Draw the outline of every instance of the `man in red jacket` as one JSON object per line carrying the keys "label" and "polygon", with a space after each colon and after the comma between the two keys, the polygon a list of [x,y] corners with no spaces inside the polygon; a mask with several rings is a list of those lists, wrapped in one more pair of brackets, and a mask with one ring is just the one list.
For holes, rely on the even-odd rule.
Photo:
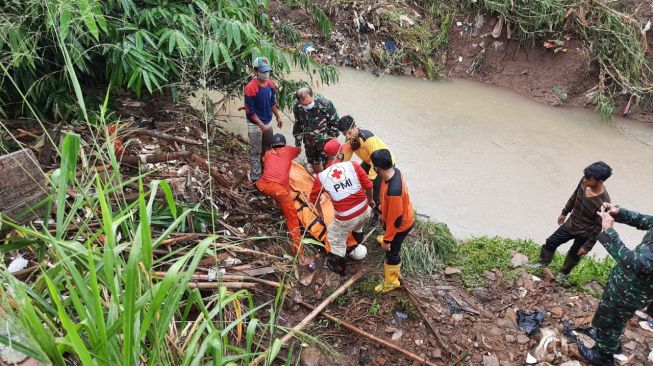
{"label": "man in red jacket", "polygon": [[316,204],[319,215],[323,216],[321,207],[318,200],[324,190],[331,198],[334,208],[335,217],[333,221],[327,228],[327,236],[331,249],[331,253],[327,263],[328,268],[342,276],[346,275],[346,262],[347,240],[349,233],[353,232],[354,236],[362,237],[364,225],[369,219],[374,202],[372,198],[372,183],[368,176],[358,163],[352,161],[333,163],[336,158],[334,153],[340,149],[332,149],[330,145],[324,147],[327,155],[327,168],[318,174],[314,182],[310,198],[311,203]]}
{"label": "man in red jacket", "polygon": [[286,140],[284,136],[280,134],[275,134],[272,138],[272,149],[267,151],[263,158],[265,170],[263,174],[256,184],[259,190],[276,201],[279,206],[286,221],[287,228],[291,238],[291,250],[293,254],[297,255],[301,265],[306,265],[310,260],[303,255],[301,244],[301,237],[298,218],[289,185],[289,175],[292,162],[301,152],[301,147],[292,147],[286,146]]}

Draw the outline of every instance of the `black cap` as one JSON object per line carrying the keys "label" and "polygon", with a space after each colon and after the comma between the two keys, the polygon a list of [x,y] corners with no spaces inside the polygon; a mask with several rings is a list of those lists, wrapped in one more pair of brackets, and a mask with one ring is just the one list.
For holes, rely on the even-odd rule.
{"label": "black cap", "polygon": [[391,152],[387,149],[381,149],[376,151],[371,155],[371,159],[374,166],[380,169],[390,169],[393,165]]}
{"label": "black cap", "polygon": [[286,144],[286,138],[281,134],[275,134],[274,136],[273,134],[271,145],[272,147],[285,146]]}
{"label": "black cap", "polygon": [[346,115],[339,119],[338,124],[338,128],[342,133],[346,133],[355,123],[353,117]]}

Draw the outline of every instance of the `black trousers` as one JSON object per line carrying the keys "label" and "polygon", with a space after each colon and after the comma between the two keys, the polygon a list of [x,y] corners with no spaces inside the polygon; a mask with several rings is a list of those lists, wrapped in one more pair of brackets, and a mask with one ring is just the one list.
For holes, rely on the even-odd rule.
{"label": "black trousers", "polygon": [[410,232],[414,226],[411,227],[404,231],[397,233],[394,238],[390,244],[391,245],[390,250],[386,252],[386,263],[389,265],[396,265],[401,263],[401,247],[403,242]]}
{"label": "black trousers", "polygon": [[578,250],[587,242],[588,236],[583,234],[573,235],[566,229],[565,225],[561,225],[552,235],[547,238],[544,247],[547,250],[551,252],[555,252],[560,245],[564,244],[573,239],[574,241],[572,246],[567,253],[567,257],[576,262],[580,261],[581,257],[578,254]]}

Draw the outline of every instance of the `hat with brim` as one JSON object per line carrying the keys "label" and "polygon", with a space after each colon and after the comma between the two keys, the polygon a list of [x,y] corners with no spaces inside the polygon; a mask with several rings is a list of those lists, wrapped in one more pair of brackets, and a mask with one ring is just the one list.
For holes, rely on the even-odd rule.
{"label": "hat with brim", "polygon": [[264,57],[257,57],[254,61],[252,66],[260,72],[266,72],[272,70],[272,68],[270,64],[268,59]]}

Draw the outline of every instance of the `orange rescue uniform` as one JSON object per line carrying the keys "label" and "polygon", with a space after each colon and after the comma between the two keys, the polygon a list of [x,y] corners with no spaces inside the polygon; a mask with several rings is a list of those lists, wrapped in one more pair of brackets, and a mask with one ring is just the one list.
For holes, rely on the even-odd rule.
{"label": "orange rescue uniform", "polygon": [[391,250],[385,254],[389,265],[398,264],[400,261],[400,248],[401,244],[414,224],[414,209],[409,197],[405,182],[404,176],[399,169],[394,168],[395,173],[391,179],[382,182],[380,189],[380,205],[381,215],[380,219],[385,229],[384,242],[393,244]]}
{"label": "orange rescue uniform", "polygon": [[291,250],[293,254],[301,254],[301,237],[298,218],[294,203],[294,194],[291,193],[289,185],[289,178],[292,161],[301,153],[301,147],[293,147],[285,146],[278,148],[274,148],[266,152],[263,158],[264,164],[264,173],[258,181],[256,185],[261,192],[275,200],[279,206],[286,221],[287,228],[291,238]]}

